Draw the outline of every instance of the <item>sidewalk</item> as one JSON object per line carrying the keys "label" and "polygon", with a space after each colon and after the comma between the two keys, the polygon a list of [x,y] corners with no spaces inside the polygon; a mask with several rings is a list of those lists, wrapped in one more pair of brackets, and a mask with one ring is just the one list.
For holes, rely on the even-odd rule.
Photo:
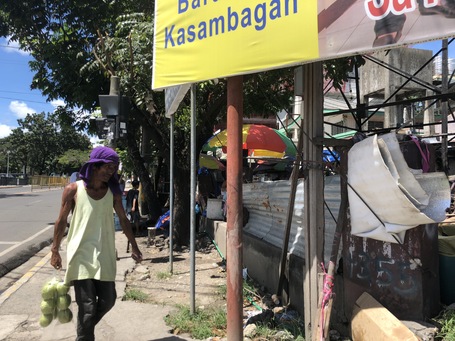
{"label": "sidewalk", "polygon": [[[45,328],[40,327],[38,323],[40,315],[41,288],[46,281],[58,275],[57,271],[50,266],[50,246],[43,250],[47,255],[17,282],[0,296],[0,341],[36,341],[40,340],[53,341],[65,341],[76,340],[76,321],[77,307],[74,301],[74,294],[73,289],[69,290],[73,300],[70,307],[74,315],[73,321],[66,324],[61,324],[57,321],[53,321],[51,325]],[[133,269],[135,263],[126,252],[126,238],[121,231],[116,231],[116,243],[118,254],[116,286],[118,299],[115,306],[101,321],[97,326],[95,332],[97,341],[140,341],[144,340],[167,341],[192,340],[193,339],[171,334],[163,319],[173,307],[153,304],[138,303],[131,301],[121,301],[125,288],[125,274]],[[65,257],[66,251],[60,254]]]}

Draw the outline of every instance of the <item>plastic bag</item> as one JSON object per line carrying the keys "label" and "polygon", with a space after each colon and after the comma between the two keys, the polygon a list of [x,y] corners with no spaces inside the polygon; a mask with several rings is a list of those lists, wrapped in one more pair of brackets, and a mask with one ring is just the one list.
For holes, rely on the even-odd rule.
{"label": "plastic bag", "polygon": [[70,306],[71,302],[71,297],[69,293],[69,287],[60,279],[54,277],[43,285],[41,292],[42,300],[40,304],[41,315],[39,321],[40,327],[46,327],[50,325],[53,320],[57,320],[61,323],[67,323],[71,321],[73,316]]}

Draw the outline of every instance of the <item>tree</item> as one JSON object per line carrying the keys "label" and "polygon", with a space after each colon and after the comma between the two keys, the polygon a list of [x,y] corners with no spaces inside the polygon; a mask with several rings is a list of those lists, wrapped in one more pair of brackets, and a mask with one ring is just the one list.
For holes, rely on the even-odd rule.
{"label": "tree", "polygon": [[[2,173],[6,173],[8,169],[8,158],[9,160],[9,172],[11,173],[15,173],[16,171],[16,165],[14,161],[13,155],[11,155],[12,146],[11,145],[6,138],[2,138],[1,140],[0,138],[0,168]],[[8,155],[9,152],[9,157]]]}
{"label": "tree", "polygon": [[18,120],[19,127],[12,130],[11,135],[6,138],[10,146],[15,160],[25,169],[29,168],[31,174],[46,174],[58,170],[58,160],[60,156],[70,149],[84,150],[87,151],[90,149],[90,142],[88,137],[75,131],[75,129],[64,125],[60,125],[56,114],[42,114],[29,114],[23,119]]}
{"label": "tree", "polygon": [[[121,92],[131,99],[131,109],[127,126],[128,132],[126,141],[121,141],[118,147],[126,149],[133,164],[135,172],[140,178],[152,220],[156,220],[161,211],[156,192],[159,175],[164,163],[169,164],[169,123],[164,114],[164,92],[154,92],[150,89],[153,57],[153,26],[154,2],[146,0],[129,0],[110,2],[81,0],[77,2],[66,0],[39,0],[21,1],[5,0],[0,3],[0,17],[7,23],[0,26],[0,33],[7,33],[35,58],[30,65],[35,74],[31,88],[39,89],[50,99],[62,98],[67,104],[57,112],[67,121],[83,127],[87,126],[87,117],[98,105],[98,95],[109,93],[109,77],[113,75],[120,77]],[[268,116],[290,108],[293,96],[293,69],[287,68],[244,76],[244,116],[256,114]],[[189,234],[189,155],[189,101],[187,97],[180,110],[176,115],[175,145],[176,158],[175,191],[175,224],[177,243],[187,243]],[[199,83],[197,90],[197,149],[212,135],[214,125],[226,119],[226,79]],[[152,146],[143,154],[138,145],[148,145]],[[156,174],[152,180],[149,174]]]}
{"label": "tree", "polygon": [[[157,177],[152,181],[149,177],[150,171],[144,163],[155,165],[158,174],[163,162],[169,163],[169,132],[168,121],[164,116],[164,93],[154,93],[150,88],[152,71],[153,47],[153,1],[125,1],[112,3],[81,1],[76,5],[71,1],[39,1],[17,2],[6,0],[0,4],[0,9],[5,15],[8,25],[8,33],[26,49],[30,51],[35,60],[30,65],[35,74],[31,88],[40,89],[50,99],[62,98],[67,102],[67,108],[60,108],[59,113],[70,122],[76,121],[83,127],[87,121],[87,116],[84,112],[90,112],[97,104],[97,95],[108,93],[109,76],[115,74],[121,78],[121,91],[132,99],[131,114],[128,123],[128,138],[125,145],[134,165],[135,172],[140,178],[154,219],[160,212],[156,197]],[[188,109],[179,113],[176,127],[176,159],[178,163],[176,167],[176,227],[179,243],[187,243],[189,214],[189,158]],[[198,115],[198,147],[211,135],[214,124],[222,120],[226,110],[226,92],[225,81],[216,84],[208,81],[198,86],[198,111],[205,114]],[[252,87],[248,94],[260,96],[264,92],[257,89],[271,89],[270,84],[261,87],[260,81],[267,76],[253,75],[251,79]],[[152,155],[145,161],[138,146],[144,135],[152,143]],[[285,95],[286,108],[292,96]],[[74,112],[74,106],[82,109]],[[261,103],[271,103],[264,99]],[[275,110],[266,114],[275,114]]]}
{"label": "tree", "polygon": [[79,170],[84,163],[89,159],[90,150],[81,150],[69,149],[59,156],[57,160],[57,168],[59,173],[63,173],[70,174],[74,172]]}
{"label": "tree", "polygon": [[[122,92],[132,100],[131,113],[128,122],[128,137],[125,144],[120,143],[120,147],[126,147],[134,165],[135,173],[139,174],[154,220],[160,212],[156,197],[157,177],[152,181],[149,177],[150,172],[138,146],[144,137],[152,143],[153,159],[146,163],[155,165],[158,174],[163,162],[169,163],[169,122],[164,116],[164,96],[162,92],[153,92],[150,88],[152,72],[151,68],[153,56],[153,1],[125,1],[112,3],[81,1],[76,5],[71,1],[39,1],[17,2],[7,0],[0,3],[0,10],[5,14],[9,34],[36,59],[30,65],[35,74],[31,88],[39,89],[50,99],[63,98],[68,105],[58,111],[67,121],[76,123],[83,127],[87,125],[87,114],[97,106],[97,95],[108,93],[109,76],[114,74],[120,77]],[[279,72],[257,74],[246,77],[246,91],[245,114],[259,113],[275,115],[276,109],[289,108],[291,99],[292,70],[286,75]],[[176,198],[175,225],[179,244],[188,242],[189,200],[189,111],[187,106],[177,116],[175,139],[177,156],[175,192]],[[198,146],[200,147],[211,134],[215,124],[223,120],[226,113],[226,84],[224,79],[217,82],[206,82],[199,84],[197,93],[198,109]],[[71,109],[78,107],[79,111]]]}

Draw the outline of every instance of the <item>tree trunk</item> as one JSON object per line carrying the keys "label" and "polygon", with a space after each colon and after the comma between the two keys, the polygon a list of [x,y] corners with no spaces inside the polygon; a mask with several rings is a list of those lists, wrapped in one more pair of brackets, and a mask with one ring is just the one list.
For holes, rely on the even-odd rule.
{"label": "tree trunk", "polygon": [[160,179],[161,177],[161,171],[163,167],[163,158],[162,156],[158,156],[157,168],[156,169],[154,183],[154,190],[157,191],[158,191]]}
{"label": "tree trunk", "polygon": [[174,228],[175,245],[189,245],[190,237],[190,173],[188,169],[176,168],[174,179],[174,220],[173,224]]}
{"label": "tree trunk", "polygon": [[[144,199],[146,203],[146,208],[147,212],[142,212],[147,214],[151,222],[154,223],[156,222],[161,214],[161,206],[158,199],[157,194],[153,189],[153,184],[150,178],[148,170],[145,166],[144,161],[140,153],[135,136],[134,131],[129,131],[128,127],[127,141],[128,151],[133,161],[135,171],[139,177],[142,191],[144,195]],[[131,125],[132,130],[134,130],[133,125]]]}

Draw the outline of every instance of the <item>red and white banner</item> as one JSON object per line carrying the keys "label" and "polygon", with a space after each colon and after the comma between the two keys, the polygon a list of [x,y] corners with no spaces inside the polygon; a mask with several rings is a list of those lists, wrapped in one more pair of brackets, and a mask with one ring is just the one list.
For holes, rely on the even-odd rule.
{"label": "red and white banner", "polygon": [[425,41],[450,37],[455,34],[455,0],[396,0],[318,0],[318,25],[319,55],[320,59],[334,58],[341,56],[367,52],[371,50],[382,49],[387,46],[407,45]]}

